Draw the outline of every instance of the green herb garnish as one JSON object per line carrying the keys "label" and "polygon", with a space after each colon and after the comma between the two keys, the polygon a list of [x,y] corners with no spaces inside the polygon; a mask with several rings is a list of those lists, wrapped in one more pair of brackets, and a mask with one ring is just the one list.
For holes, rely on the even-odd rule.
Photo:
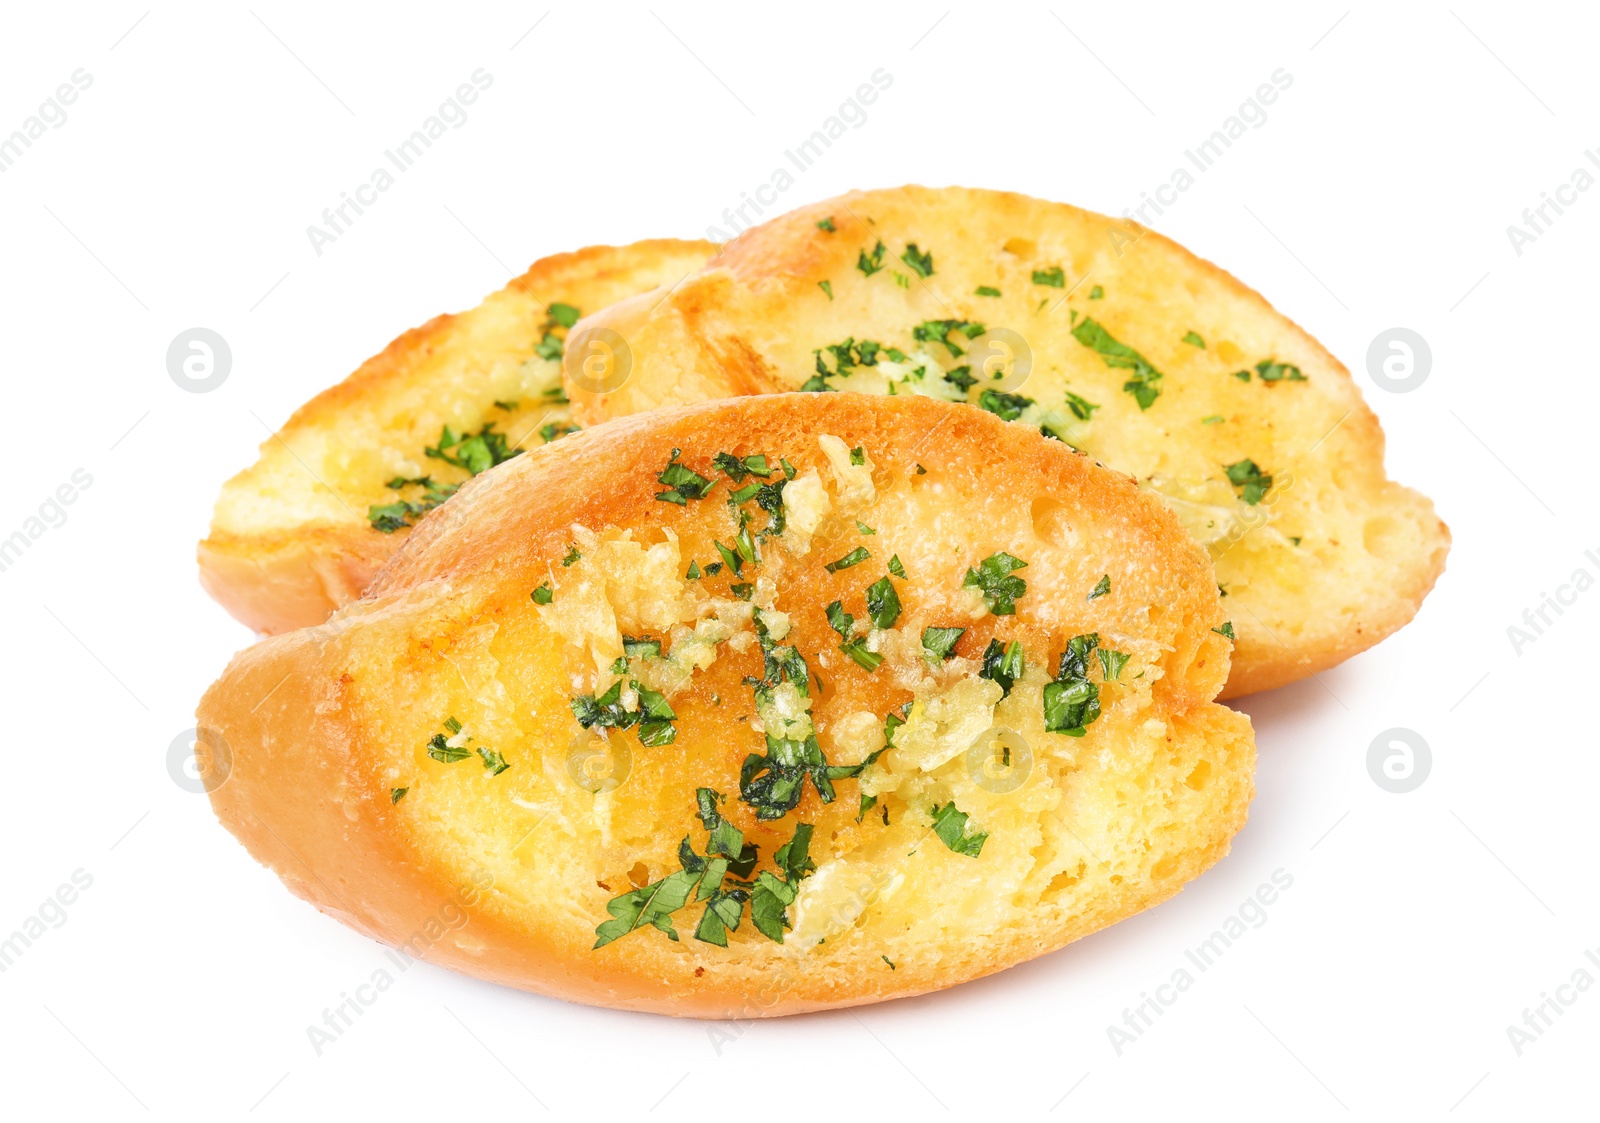
{"label": "green herb garnish", "polygon": [[982,593],[983,599],[994,615],[1015,615],[1015,600],[1026,592],[1026,581],[1011,575],[1014,570],[1026,567],[1027,563],[1002,551],[985,558],[975,569],[969,568],[962,583],[963,587],[977,587]]}
{"label": "green herb garnish", "polygon": [[1226,474],[1229,481],[1234,487],[1241,489],[1241,497],[1247,505],[1258,505],[1273,482],[1273,477],[1269,474],[1263,474],[1254,461],[1247,458],[1226,466]]}
{"label": "green herb garnish", "polygon": [[969,817],[966,813],[959,811],[953,801],[942,808],[936,803],[930,812],[933,818],[933,830],[949,849],[957,853],[976,858],[980,855],[982,847],[988,836],[987,832],[968,833],[967,828]]}
{"label": "green herb garnish", "polygon": [[1111,586],[1109,575],[1105,573],[1086,597],[1086,601],[1092,601],[1110,592]]}
{"label": "green herb garnish", "polygon": [[1100,716],[1099,690],[1097,685],[1088,679],[1090,653],[1098,646],[1099,638],[1097,632],[1073,637],[1060,657],[1056,678],[1044,687],[1042,702],[1046,730],[1076,737],[1084,736],[1087,726]]}
{"label": "green herb garnish", "polygon": [[947,336],[952,332],[959,332],[969,340],[983,334],[986,329],[984,325],[976,322],[953,319],[923,321],[913,328],[913,337],[919,341],[943,343],[953,357],[961,357],[965,352],[948,340]]}
{"label": "green herb garnish", "polygon": [[852,567],[870,558],[870,552],[864,547],[857,547],[835,561],[827,564],[824,568],[831,573]]}
{"label": "green herb garnish", "polygon": [[858,258],[857,267],[864,275],[869,277],[883,268],[883,260],[886,249],[883,242],[878,240],[870,256],[865,250],[860,251]]}
{"label": "green herb garnish", "polygon": [[1013,640],[1003,648],[998,639],[992,639],[984,652],[980,676],[995,682],[1002,688],[1003,697],[1008,696],[1016,680],[1022,677],[1025,667],[1024,651],[1020,640]]}
{"label": "green herb garnish", "polygon": [[1133,374],[1123,385],[1124,391],[1133,394],[1142,411],[1150,408],[1162,391],[1160,385],[1163,376],[1140,353],[1115,339],[1104,327],[1091,317],[1085,317],[1072,331],[1073,336],[1083,345],[1097,352],[1108,367],[1133,370]]}
{"label": "green herb garnish", "polygon": [[1066,391],[1066,399],[1067,405],[1072,414],[1080,420],[1089,421],[1093,412],[1101,407],[1097,404],[1092,403],[1074,392]]}
{"label": "green herb garnish", "polygon": [[909,243],[900,259],[911,269],[921,277],[926,278],[932,275],[934,270],[931,252],[921,254],[916,243]]}
{"label": "green herb garnish", "polygon": [[921,640],[925,658],[932,662],[951,659],[955,656],[954,648],[966,629],[962,627],[930,627],[924,629]]}
{"label": "green herb garnish", "polygon": [[1097,654],[1102,667],[1104,681],[1117,681],[1122,671],[1131,657],[1129,654],[1102,648],[1098,649]]}
{"label": "green herb garnish", "polygon": [[978,404],[980,408],[995,414],[1005,421],[1015,421],[1026,408],[1034,404],[1034,399],[1021,395],[989,389],[985,389],[981,392]]}
{"label": "green herb garnish", "polygon": [[901,602],[891,581],[886,577],[875,582],[867,588],[865,596],[868,614],[875,628],[884,629],[892,627],[901,611]]}

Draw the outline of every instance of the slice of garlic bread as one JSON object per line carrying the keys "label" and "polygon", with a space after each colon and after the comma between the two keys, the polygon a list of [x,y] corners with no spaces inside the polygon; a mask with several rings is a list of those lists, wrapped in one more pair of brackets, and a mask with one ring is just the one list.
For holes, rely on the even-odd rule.
{"label": "slice of garlic bread", "polygon": [[1212,701],[1228,675],[1226,615],[1205,556],[1160,501],[1061,444],[978,411],[920,398],[786,394],[718,401],[605,423],[481,475],[421,524],[362,596],[321,626],[266,640],[238,655],[199,706],[200,739],[214,748],[208,782],[219,819],[298,894],[369,936],[470,975],[573,1000],[680,1015],[741,1018],[851,1005],[947,987],[1042,954],[1166,899],[1225,854],[1253,795],[1254,743],[1248,719]]}
{"label": "slice of garlic bread", "polygon": [[909,187],[849,194],[786,214],[735,239],[701,272],[671,290],[622,303],[579,324],[578,331],[615,331],[631,348],[631,376],[621,385],[568,380],[579,423],[699,398],[807,389],[924,395],[971,404],[1059,438],[1161,494],[1213,559],[1239,637],[1225,698],[1277,686],[1327,668],[1379,641],[1411,619],[1444,566],[1450,535],[1426,498],[1385,478],[1382,431],[1344,367],[1319,344],[1232,276],[1139,225],[1007,192]]}
{"label": "slice of garlic bread", "polygon": [[623,247],[595,247],[545,258],[471,311],[443,315],[403,334],[342,382],[313,398],[261,445],[259,461],[227,482],[215,506],[211,531],[198,550],[202,586],[236,618],[270,635],[321,622],[336,607],[354,598],[423,512],[443,501],[464,479],[524,449],[548,443],[574,429],[559,377],[565,337],[578,316],[630,295],[675,282],[704,263],[716,247],[709,243],[654,239]]}

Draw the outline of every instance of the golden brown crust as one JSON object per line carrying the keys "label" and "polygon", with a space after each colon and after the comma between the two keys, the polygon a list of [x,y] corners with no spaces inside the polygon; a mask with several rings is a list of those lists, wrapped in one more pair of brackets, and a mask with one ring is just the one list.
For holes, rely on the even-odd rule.
{"label": "golden brown crust", "polygon": [[588,313],[618,299],[676,280],[705,261],[714,245],[665,239],[639,242],[625,247],[598,246],[544,258],[470,312],[442,315],[403,333],[343,381],[310,399],[262,447],[258,463],[228,481],[218,501],[210,534],[198,548],[201,583],[232,615],[258,631],[273,634],[318,623],[336,607],[354,598],[407,533],[405,527],[390,535],[372,529],[367,508],[402,498],[383,486],[390,477],[429,474],[450,483],[464,472],[423,458],[422,448],[437,441],[442,424],[473,430],[485,420],[496,420],[515,443],[538,444],[541,423],[567,421],[567,414],[529,399],[516,411],[496,411],[494,400],[513,398],[544,380],[556,380],[559,364],[539,362],[520,370],[541,338],[548,304],[560,301]]}
{"label": "golden brown crust", "polygon": [[[1167,898],[1222,855],[1247,813],[1254,755],[1248,720],[1210,701],[1227,677],[1228,644],[1211,630],[1223,617],[1207,561],[1165,508],[1126,479],[991,415],[913,398],[810,395],[711,402],[589,429],[481,475],[422,522],[359,599],[321,626],[266,640],[238,655],[198,708],[202,735],[231,749],[231,769],[211,794],[219,819],[301,896],[371,937],[481,978],[578,1001],[687,1016],[752,1017],[842,1006],[940,989],[1043,953]],[[760,822],[737,796],[740,761],[752,745],[746,675],[761,673],[761,651],[733,643],[671,700],[679,729],[673,744],[650,749],[627,733],[633,776],[602,797],[570,782],[573,684],[595,669],[553,629],[574,610],[619,527],[669,555],[673,575],[735,529],[724,480],[712,496],[677,507],[654,498],[671,450],[700,470],[717,451],[787,455],[801,476],[830,474],[818,434],[866,449],[877,497],[832,518],[803,556],[767,538],[748,581],[770,579],[814,672],[817,731],[834,762],[857,714],[881,715],[912,696],[895,658],[871,675],[838,655],[822,606],[837,598],[859,615],[861,591],[893,552],[905,562],[903,628],[963,623],[960,666],[992,636],[1023,641],[1031,667],[1052,663],[1066,636],[1092,631],[1136,654],[1122,681],[1101,684],[1104,713],[1080,740],[1038,729],[1038,672],[994,710],[1034,744],[1032,772],[1013,794],[985,790],[959,761],[921,769],[904,738],[864,780],[839,780],[839,799],[825,804],[813,786],[784,820]],[[593,950],[608,899],[672,868],[679,838],[705,844],[692,804],[698,785],[732,793],[721,811],[768,857],[801,820],[817,826],[812,855],[831,878],[877,877],[854,924],[828,926],[821,872],[801,885],[819,895],[783,945],[742,926],[725,949],[694,939],[684,912],[677,943],[648,927]],[[962,615],[961,569],[1006,546],[1030,561],[1016,616]],[[512,763],[504,774],[430,759],[422,748],[448,713]],[[993,833],[977,859],[955,854],[927,833],[927,809],[950,798]],[[857,815],[856,784],[875,784],[888,822]],[[686,597],[727,596],[728,572],[683,586]],[[873,560],[833,572],[822,564],[864,541]],[[1103,569],[1113,574],[1110,595],[1086,597]],[[528,599],[542,582],[556,589],[547,609]],[[637,635],[628,612],[618,601],[616,626]],[[800,928],[826,939],[802,947]],[[585,554],[565,567],[575,541]]]}
{"label": "golden brown crust", "polygon": [[[1020,423],[1051,425],[1070,442],[1172,499],[1214,558],[1239,637],[1226,698],[1295,681],[1363,651],[1409,621],[1444,568],[1450,535],[1425,498],[1384,478],[1382,429],[1345,368],[1321,345],[1230,274],[1141,225],[1006,192],[908,187],[852,193],[794,210],[740,236],[664,298],[622,304],[585,321],[620,332],[632,348],[635,374],[622,388],[602,395],[569,385],[577,416],[585,422],[708,397],[796,390],[816,373],[813,352],[831,369],[828,345],[867,338],[912,352],[911,325],[934,318],[1013,328],[1032,346],[1033,375],[1017,390],[1036,399]],[[1163,372],[1161,396],[1145,411],[1122,389],[1129,370],[1109,366],[1070,331],[1089,316]],[[1250,458],[1278,482],[1261,505],[1243,503],[1222,468]],[[1231,374],[1266,359],[1296,365],[1307,381],[1237,381]],[[883,393],[888,379],[860,366],[830,387]],[[933,255],[934,272],[924,279],[899,257],[909,243]],[[1097,407],[1086,420],[1066,409],[1069,389]],[[887,250],[870,277],[856,263],[881,241]],[[1036,283],[1033,270],[1062,269],[1059,285]],[[931,359],[962,363],[930,343]],[[1181,341],[1188,331],[1199,332],[1204,349]],[[906,380],[901,391],[928,392],[928,386]],[[1001,289],[1001,296],[980,295],[978,286]]]}

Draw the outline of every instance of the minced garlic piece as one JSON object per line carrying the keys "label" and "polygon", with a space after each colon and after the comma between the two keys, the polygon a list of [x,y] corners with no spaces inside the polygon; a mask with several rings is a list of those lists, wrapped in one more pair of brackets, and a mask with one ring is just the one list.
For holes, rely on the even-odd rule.
{"label": "minced garlic piece", "polygon": [[873,465],[869,457],[863,454],[864,464],[856,465],[851,462],[851,451],[840,438],[826,433],[818,436],[818,442],[828,459],[836,480],[839,505],[846,509],[863,507],[876,499],[876,490],[872,478]]}

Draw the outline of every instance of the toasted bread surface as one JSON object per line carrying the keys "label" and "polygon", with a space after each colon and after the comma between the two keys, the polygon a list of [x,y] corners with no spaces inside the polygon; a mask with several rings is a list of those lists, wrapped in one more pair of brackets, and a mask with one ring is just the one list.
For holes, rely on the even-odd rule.
{"label": "toasted bread surface", "polygon": [[[703,264],[715,247],[708,243],[656,239],[621,247],[602,246],[545,258],[469,312],[442,315],[400,336],[341,383],[314,397],[261,445],[259,461],[224,484],[209,533],[198,549],[202,585],[239,620],[268,635],[320,622],[337,606],[354,599],[424,511],[486,461],[566,435],[572,425],[569,407],[559,389],[562,346],[573,316],[672,281]],[[451,459],[425,454],[431,445]]]}
{"label": "toasted bread surface", "polygon": [[1374,644],[1409,621],[1443,569],[1450,536],[1427,499],[1385,477],[1383,431],[1344,367],[1322,346],[1235,278],[1141,225],[1019,195],[974,189],[908,187],[849,194],[796,210],[743,234],[673,291],[621,302],[578,325],[615,331],[631,348],[632,374],[619,388],[568,383],[580,423],[708,397],[813,389],[924,395],[968,402],[1064,440],[1163,496],[1211,556],[1239,637],[1225,698],[1277,686],[1325,669]]}
{"label": "toasted bread surface", "polygon": [[1229,673],[1223,610],[1206,557],[1159,500],[1066,447],[983,412],[927,400],[826,394],[745,397],[618,419],[536,450],[477,477],[419,525],[362,596],[320,626],[265,640],[238,655],[199,706],[201,738],[216,747],[211,798],[221,821],[298,894],[360,931],[424,959],[504,984],[589,1003],[689,1016],[745,1018],[843,1006],[940,989],[1045,953],[1169,897],[1225,853],[1251,798],[1255,747],[1248,719],[1212,702]]}

